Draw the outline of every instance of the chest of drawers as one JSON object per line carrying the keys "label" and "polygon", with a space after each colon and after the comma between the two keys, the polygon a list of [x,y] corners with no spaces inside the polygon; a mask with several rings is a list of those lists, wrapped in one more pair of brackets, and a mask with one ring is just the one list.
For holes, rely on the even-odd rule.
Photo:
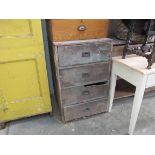
{"label": "chest of drawers", "polygon": [[111,48],[112,50],[111,40],[106,38],[102,39],[97,39],[72,41],[58,42],[53,42],[53,49],[55,69],[56,89],[57,103],[58,101],[63,122],[64,121],[68,121],[83,117],[89,116],[97,113],[106,112],[107,108],[109,92],[110,65],[111,63]]}

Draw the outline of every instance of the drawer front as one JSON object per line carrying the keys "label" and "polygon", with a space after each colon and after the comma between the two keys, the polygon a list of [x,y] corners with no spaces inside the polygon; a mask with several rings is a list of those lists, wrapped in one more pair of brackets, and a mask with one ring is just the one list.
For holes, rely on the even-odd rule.
{"label": "drawer front", "polygon": [[108,34],[109,20],[107,19],[86,19],[82,20],[81,26],[84,26],[85,28],[85,29],[83,32],[82,30],[81,39],[89,39],[93,38],[91,39],[100,38],[105,38],[109,35]]}
{"label": "drawer front", "polygon": [[122,45],[118,46],[113,46],[112,53],[112,57],[121,56],[123,52],[124,46]]}
{"label": "drawer front", "polygon": [[150,74],[152,75],[148,75],[147,81],[146,84],[146,88],[152,87],[155,86],[155,74]]}
{"label": "drawer front", "polygon": [[99,100],[88,102],[87,102],[80,104],[73,105],[69,106],[65,106],[64,109],[64,121],[68,121],[73,120],[75,119],[84,117],[89,116],[100,113],[108,111],[107,110],[107,102],[109,102],[105,99],[101,99]]}
{"label": "drawer front", "polygon": [[105,19],[97,20],[94,19],[94,20],[91,19],[89,20],[71,19],[65,19],[61,20],[49,20],[49,24],[51,39],[52,40],[56,42],[59,41],[76,40],[88,39],[105,38],[107,37],[108,32],[109,20]]}
{"label": "drawer front", "polygon": [[97,84],[95,85],[81,86],[69,88],[61,90],[62,91],[61,95],[62,99],[62,104],[64,105],[79,104],[77,103],[88,101],[93,99],[102,98],[108,98],[109,89],[109,85],[107,84],[100,84],[100,82],[97,86]]}
{"label": "drawer front", "polygon": [[97,64],[85,65],[85,66],[69,68],[70,69],[64,69],[60,70],[60,79],[61,87],[63,88],[67,87],[80,85],[83,84],[87,84],[96,82],[100,82],[107,81],[109,80],[110,68],[110,62],[102,62],[104,63]]}
{"label": "drawer front", "polygon": [[49,24],[50,34],[51,41],[60,41],[75,40],[79,40],[80,38],[78,29],[77,29],[80,24],[81,26],[81,20],[77,19],[73,20],[69,20],[69,19],[67,20],[49,20]]}
{"label": "drawer front", "polygon": [[59,46],[58,49],[58,54],[59,66],[62,67],[75,65],[89,63],[105,61],[108,61],[110,59],[111,51],[111,44],[109,43],[103,43],[101,44],[85,44],[81,45],[67,46]]}

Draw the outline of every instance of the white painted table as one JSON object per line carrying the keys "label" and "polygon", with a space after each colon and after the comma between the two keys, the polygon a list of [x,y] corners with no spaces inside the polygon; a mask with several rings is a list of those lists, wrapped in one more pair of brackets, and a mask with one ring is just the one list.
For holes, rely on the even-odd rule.
{"label": "white painted table", "polygon": [[130,55],[132,56],[129,56],[125,59],[123,59],[119,57],[113,58],[112,65],[111,79],[110,90],[110,100],[109,111],[110,113],[113,103],[114,95],[115,91],[117,76],[119,76],[130,83],[134,85],[136,88],[133,104],[130,122],[129,129],[129,134],[133,134],[136,123],[138,116],[144,93],[146,87],[147,88],[155,86],[155,65],[153,65],[151,69],[146,69],[148,64],[146,58],[134,55]]}

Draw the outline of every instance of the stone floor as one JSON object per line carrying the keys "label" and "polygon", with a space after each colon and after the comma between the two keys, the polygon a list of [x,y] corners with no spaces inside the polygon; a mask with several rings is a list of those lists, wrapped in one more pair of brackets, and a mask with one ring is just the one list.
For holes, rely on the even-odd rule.
{"label": "stone floor", "polygon": [[[53,117],[47,114],[19,120],[8,123],[6,128],[4,130],[0,130],[0,135],[8,134],[11,135],[126,135],[128,131],[128,129],[130,117],[132,105],[133,97],[130,97],[114,101],[114,105],[111,113],[106,113],[100,114],[90,117],[83,119],[81,119],[64,124],[60,122],[58,113],[54,112]],[[150,135],[155,134],[155,94],[153,93],[148,93],[150,94],[145,95],[141,108],[134,134],[139,135]]]}

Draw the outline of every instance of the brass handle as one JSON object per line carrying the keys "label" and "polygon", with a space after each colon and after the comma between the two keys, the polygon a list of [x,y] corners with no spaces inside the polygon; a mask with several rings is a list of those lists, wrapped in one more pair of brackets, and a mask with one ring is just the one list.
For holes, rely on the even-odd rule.
{"label": "brass handle", "polygon": [[88,91],[84,91],[83,90],[82,95],[89,95],[90,92]]}
{"label": "brass handle", "polygon": [[89,73],[82,73],[82,78],[88,78],[90,76]]}
{"label": "brass handle", "polygon": [[85,31],[86,30],[86,26],[85,25],[82,25],[78,26],[77,30],[78,28],[78,31]]}
{"label": "brass handle", "polygon": [[90,52],[82,52],[82,57],[90,57]]}

